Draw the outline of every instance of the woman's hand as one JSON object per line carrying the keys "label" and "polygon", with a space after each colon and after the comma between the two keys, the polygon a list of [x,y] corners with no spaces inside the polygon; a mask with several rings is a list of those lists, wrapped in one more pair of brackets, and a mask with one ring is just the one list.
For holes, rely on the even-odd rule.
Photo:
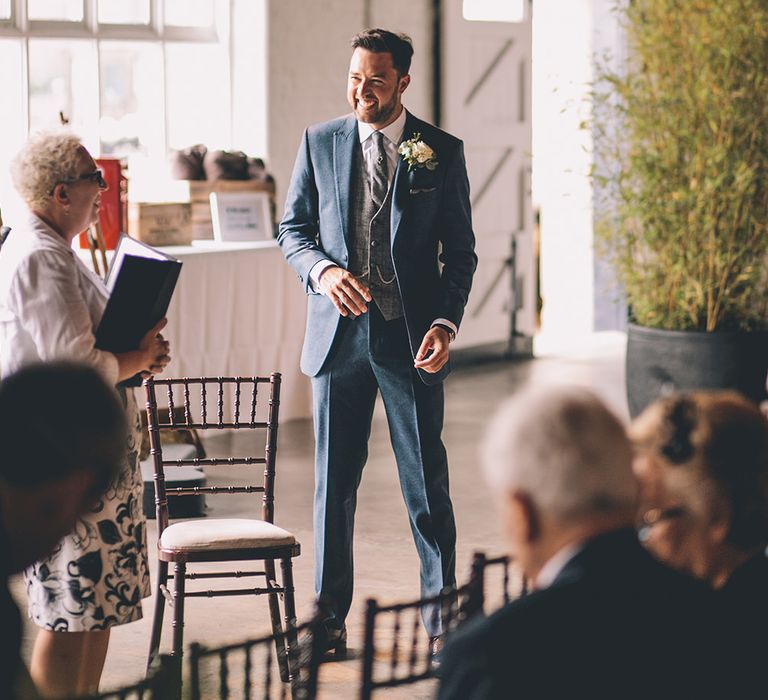
{"label": "woman's hand", "polygon": [[160,333],[167,323],[167,319],[163,318],[160,322],[147,333],[142,339],[139,345],[139,351],[145,354],[146,365],[144,369],[144,373],[153,374],[157,374],[162,372],[170,361],[170,345]]}
{"label": "woman's hand", "polygon": [[159,332],[167,325],[167,319],[163,318],[140,340],[138,350],[115,354],[119,364],[118,381],[122,381],[139,374],[145,377],[162,372],[170,361],[169,344]]}

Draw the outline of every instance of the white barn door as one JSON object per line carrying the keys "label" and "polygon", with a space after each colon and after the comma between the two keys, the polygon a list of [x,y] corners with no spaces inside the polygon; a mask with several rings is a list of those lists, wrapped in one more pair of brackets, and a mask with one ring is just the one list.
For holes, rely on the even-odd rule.
{"label": "white barn door", "polygon": [[[512,341],[509,350],[530,354],[537,313],[536,258],[534,244],[534,225],[530,191],[531,117],[531,5],[529,0],[442,0],[442,127],[464,140],[479,261],[470,299],[456,343],[457,349]],[[475,21],[467,17],[503,18],[508,21]]]}

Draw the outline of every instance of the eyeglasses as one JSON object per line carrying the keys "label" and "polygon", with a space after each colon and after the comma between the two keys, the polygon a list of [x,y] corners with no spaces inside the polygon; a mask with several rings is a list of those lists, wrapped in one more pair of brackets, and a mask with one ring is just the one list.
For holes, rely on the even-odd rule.
{"label": "eyeglasses", "polygon": [[[101,190],[107,189],[108,185],[100,169],[96,169],[95,171],[82,174],[75,178],[62,180],[55,184],[74,184],[81,181],[90,181],[96,183]],[[55,185],[50,194],[52,195],[55,189]]]}

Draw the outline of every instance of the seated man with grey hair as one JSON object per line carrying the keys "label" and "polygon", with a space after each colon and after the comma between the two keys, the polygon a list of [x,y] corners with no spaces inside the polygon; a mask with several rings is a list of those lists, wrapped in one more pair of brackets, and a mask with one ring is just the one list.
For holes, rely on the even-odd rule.
{"label": "seated man with grey hair", "polygon": [[591,698],[712,697],[715,686],[713,657],[718,637],[712,595],[697,582],[658,563],[640,546],[633,526],[636,510],[637,487],[632,472],[632,451],[623,425],[594,394],[582,388],[526,389],[502,406],[488,430],[482,452],[486,477],[499,502],[511,554],[533,585],[533,591],[486,618],[471,622],[448,639],[441,664],[440,699],[587,697]]}

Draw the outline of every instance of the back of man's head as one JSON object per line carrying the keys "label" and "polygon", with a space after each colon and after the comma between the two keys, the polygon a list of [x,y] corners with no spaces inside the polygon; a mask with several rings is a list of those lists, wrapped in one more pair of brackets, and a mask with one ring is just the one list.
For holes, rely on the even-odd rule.
{"label": "back of man's head", "polygon": [[541,516],[563,523],[573,523],[596,517],[630,512],[634,509],[637,489],[631,466],[631,448],[622,423],[592,392],[578,387],[526,388],[502,405],[488,429],[483,451],[484,468],[490,485],[497,493],[516,492],[524,494],[534,505]]}
{"label": "back of man's head", "polygon": [[3,446],[3,455],[0,461],[0,479],[13,487],[30,489],[47,482],[60,481],[76,471],[87,470],[92,474],[94,494],[104,490],[115,477],[125,454],[127,429],[124,411],[116,394],[92,368],[73,363],[51,363],[31,366],[9,376],[0,383],[0,442]]}

